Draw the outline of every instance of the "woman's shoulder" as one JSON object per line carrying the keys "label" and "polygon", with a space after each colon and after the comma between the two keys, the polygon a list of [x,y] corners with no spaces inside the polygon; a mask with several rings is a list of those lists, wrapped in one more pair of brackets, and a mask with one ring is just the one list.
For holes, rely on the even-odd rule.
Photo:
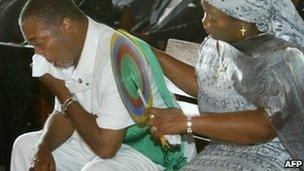
{"label": "woman's shoulder", "polygon": [[243,41],[232,43],[232,46],[244,54],[249,57],[260,57],[264,58],[266,56],[276,56],[286,54],[301,55],[301,51],[295,46],[287,41],[284,40],[271,35],[264,34],[259,36],[248,39],[247,39]]}
{"label": "woman's shoulder", "polygon": [[216,40],[212,39],[210,36],[206,36],[208,37],[205,37],[203,41],[200,45],[198,49],[198,52],[199,56],[202,56],[202,53],[207,53],[205,52],[211,51],[212,47],[214,47],[215,43],[216,45]]}
{"label": "woman's shoulder", "polygon": [[279,44],[271,49],[268,50],[268,54],[273,54],[271,55],[275,58],[282,58],[280,59],[287,61],[285,62],[290,62],[292,65],[295,61],[296,63],[294,64],[303,64],[304,66],[304,55],[302,51],[298,48],[297,47],[287,43],[283,44]]}
{"label": "woman's shoulder", "polygon": [[206,47],[207,46],[209,46],[216,43],[216,40],[209,36],[207,36],[207,38],[206,36],[200,45],[199,50],[200,51]]}
{"label": "woman's shoulder", "polygon": [[277,55],[281,55],[298,56],[302,56],[303,54],[303,52],[295,45],[285,40],[279,38],[273,37],[271,38],[270,38],[263,43],[262,43],[258,46],[261,51],[263,52],[264,49],[265,53],[273,53]]}
{"label": "woman's shoulder", "polygon": [[[304,74],[304,57],[303,52],[296,47],[285,44],[285,45],[274,47],[276,48],[270,49],[267,54],[266,52],[263,57],[266,57],[265,63],[266,61],[268,68],[265,74],[286,76],[286,74],[292,75],[298,77],[302,77],[300,76]],[[291,79],[289,78],[285,77],[287,78],[285,79]]]}
{"label": "woman's shoulder", "polygon": [[286,63],[291,67],[296,68],[298,68],[299,72],[301,70],[303,73],[304,60],[304,56],[303,52],[296,47],[290,46],[288,46],[283,49],[278,49],[277,52],[280,57],[281,55],[282,60]]}
{"label": "woman's shoulder", "polygon": [[203,53],[204,57],[205,55],[210,53],[212,54],[216,54],[220,55],[224,53],[226,55],[231,54],[229,53],[237,51],[228,43],[220,40],[213,39],[211,36],[209,36],[204,39],[204,40],[201,44],[198,50],[198,52],[201,56]]}
{"label": "woman's shoulder", "polygon": [[287,46],[280,48],[282,47],[278,47],[277,46],[276,51],[279,53],[287,55],[291,57],[303,57],[303,53],[299,48],[292,46],[285,45]]}

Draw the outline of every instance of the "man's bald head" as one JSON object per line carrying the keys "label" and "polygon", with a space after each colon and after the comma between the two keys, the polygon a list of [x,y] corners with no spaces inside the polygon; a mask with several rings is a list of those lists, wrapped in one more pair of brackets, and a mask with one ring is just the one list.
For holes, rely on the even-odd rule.
{"label": "man's bald head", "polygon": [[47,27],[57,25],[66,17],[72,20],[77,21],[81,21],[86,17],[74,3],[73,1],[69,0],[28,0],[28,1],[23,8],[20,15],[19,19],[19,23],[22,24],[25,20],[30,18],[33,19],[37,20]]}

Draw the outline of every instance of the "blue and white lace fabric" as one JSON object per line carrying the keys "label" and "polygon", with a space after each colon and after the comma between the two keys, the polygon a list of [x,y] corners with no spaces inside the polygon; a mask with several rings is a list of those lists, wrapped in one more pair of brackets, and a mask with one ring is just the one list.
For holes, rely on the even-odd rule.
{"label": "blue and white lace fabric", "polygon": [[[303,106],[302,101],[293,96],[293,92],[298,90],[304,88],[304,64],[302,52],[295,48],[289,47],[285,41],[277,39],[272,36],[262,36],[232,46],[227,43],[215,40],[209,37],[201,44],[199,61],[196,67],[196,71],[198,82],[198,94],[199,110],[201,114],[206,113],[225,113],[229,112],[253,110],[262,107],[267,111],[270,119],[280,111],[287,115],[296,112],[292,108],[297,105]],[[211,140],[210,144],[187,165],[181,170],[195,170],[216,171],[229,170],[233,171],[246,170],[284,170],[285,161],[292,158],[284,146],[279,138],[276,138],[270,142],[248,145],[241,145],[215,140]],[[289,133],[295,133],[304,135],[303,126],[304,121],[300,117],[298,122],[294,122],[294,126],[288,125],[292,127],[300,126],[297,130],[293,130]],[[304,151],[297,153],[299,156],[303,155]],[[287,124],[292,124],[287,121],[282,120]],[[294,78],[292,71],[297,74]],[[294,142],[299,142],[296,138]],[[303,148],[298,148],[298,150],[303,150]],[[297,77],[297,81],[293,80]],[[297,136],[303,138],[303,136]]]}
{"label": "blue and white lace fabric", "polygon": [[202,3],[206,2],[211,5],[222,11],[230,16],[247,22],[254,23],[261,32],[273,35],[277,37],[285,40],[292,43],[297,46],[304,52],[304,23],[294,6],[291,0],[202,0]]}

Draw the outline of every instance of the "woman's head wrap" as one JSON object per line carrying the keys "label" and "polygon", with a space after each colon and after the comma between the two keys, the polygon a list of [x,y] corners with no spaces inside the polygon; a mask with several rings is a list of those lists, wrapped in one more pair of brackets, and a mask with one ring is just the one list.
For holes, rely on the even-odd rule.
{"label": "woman's head wrap", "polygon": [[296,10],[291,0],[202,0],[202,3],[206,2],[211,5],[230,16],[234,18],[238,19],[255,24],[259,31],[276,36],[277,37],[285,40],[297,46],[300,50],[304,51],[304,22]]}

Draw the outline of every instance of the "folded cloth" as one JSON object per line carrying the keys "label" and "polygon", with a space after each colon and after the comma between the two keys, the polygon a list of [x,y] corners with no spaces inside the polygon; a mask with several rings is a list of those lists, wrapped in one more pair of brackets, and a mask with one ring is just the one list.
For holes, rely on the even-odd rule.
{"label": "folded cloth", "polygon": [[69,75],[71,75],[74,70],[74,68],[73,66],[66,69],[63,69],[55,67],[52,63],[48,62],[44,57],[38,54],[34,54],[32,58],[32,77],[40,77],[44,75],[45,74],[49,74],[54,77],[58,79],[65,80],[69,80],[68,74]]}

